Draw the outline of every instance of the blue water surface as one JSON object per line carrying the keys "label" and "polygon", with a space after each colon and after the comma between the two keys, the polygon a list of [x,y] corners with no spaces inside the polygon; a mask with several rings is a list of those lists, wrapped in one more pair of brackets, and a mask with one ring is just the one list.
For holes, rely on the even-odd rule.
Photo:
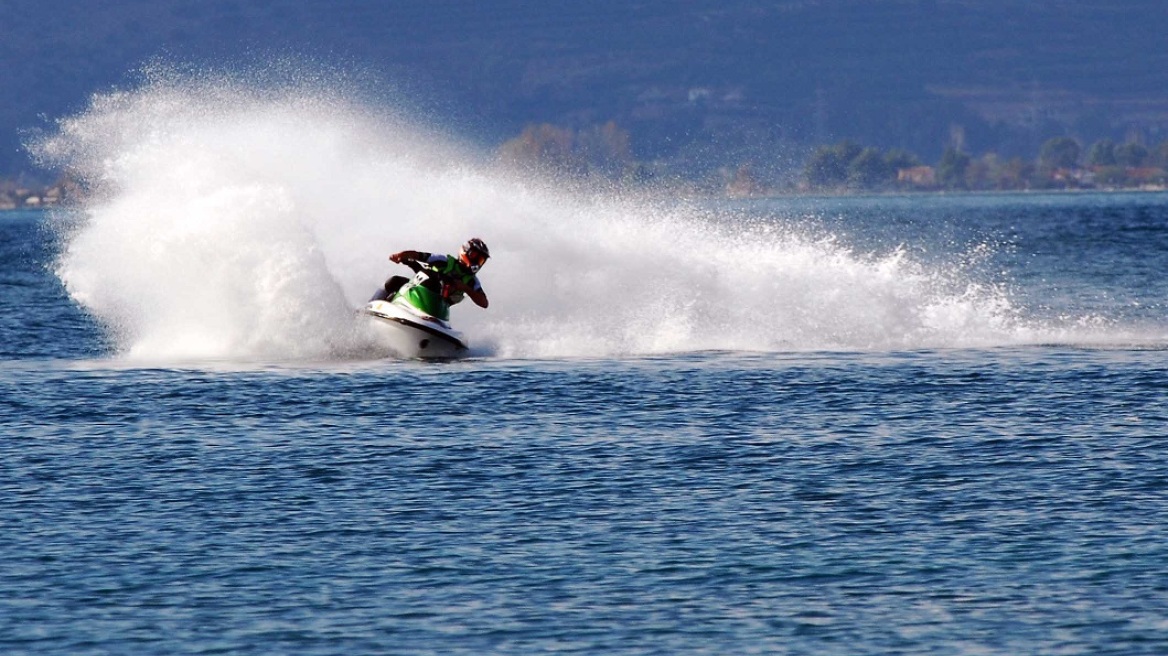
{"label": "blue water surface", "polygon": [[[484,358],[446,364],[388,361],[134,364],[115,356],[100,327],[67,297],[51,269],[56,240],[39,213],[0,215],[3,309],[0,322],[0,652],[16,654],[875,654],[1168,654],[1168,350],[1163,340],[1168,203],[1160,195],[833,199],[819,227],[847,234],[860,247],[900,241],[919,252],[955,253],[944,244],[997,243],[985,271],[1009,282],[1038,315],[1098,310],[1126,336],[1136,324],[1144,340],[884,352],[711,352],[552,361]],[[799,211],[786,199],[743,204],[760,217]]]}

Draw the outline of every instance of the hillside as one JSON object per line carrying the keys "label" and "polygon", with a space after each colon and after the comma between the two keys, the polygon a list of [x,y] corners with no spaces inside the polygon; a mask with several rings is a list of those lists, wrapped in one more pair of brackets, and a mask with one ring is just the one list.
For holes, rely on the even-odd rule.
{"label": "hillside", "polygon": [[1033,153],[1050,135],[1067,134],[1087,140],[1141,136],[1152,142],[1168,138],[1168,49],[1162,45],[1168,14],[1160,0],[1014,2],[1002,0],[683,0],[677,2],[473,0],[337,0],[313,3],[296,0],[123,0],[111,3],[76,0],[0,0],[0,85],[7,97],[0,107],[0,175],[29,169],[17,131],[46,126],[45,120],[81,110],[92,92],[132,83],[133,71],[151,57],[218,67],[246,66],[281,54],[364,72],[387,86],[403,87],[432,120],[487,145],[500,143],[532,122],[577,127],[614,121],[630,133],[637,157],[711,166],[721,161],[780,159],[805,152],[807,146],[848,138],[883,147],[902,147],[932,158],[956,139],[972,150]]}

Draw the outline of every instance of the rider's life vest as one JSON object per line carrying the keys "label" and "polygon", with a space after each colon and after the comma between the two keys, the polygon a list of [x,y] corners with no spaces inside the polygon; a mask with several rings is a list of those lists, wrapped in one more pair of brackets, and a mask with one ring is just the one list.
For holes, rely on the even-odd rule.
{"label": "rider's life vest", "polygon": [[474,273],[465,268],[456,256],[446,255],[445,263],[431,264],[417,272],[412,280],[399,292],[415,307],[430,315],[443,320],[449,320],[449,307],[460,302],[465,298],[462,292],[451,289],[448,283],[444,282],[443,277],[456,278],[473,288],[476,277]]}

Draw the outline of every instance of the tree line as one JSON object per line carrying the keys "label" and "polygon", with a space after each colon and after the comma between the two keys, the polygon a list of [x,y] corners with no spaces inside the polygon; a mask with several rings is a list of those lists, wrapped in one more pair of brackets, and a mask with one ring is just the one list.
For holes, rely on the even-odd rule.
{"label": "tree line", "polygon": [[[1004,157],[992,152],[975,156],[957,147],[946,148],[937,161],[928,163],[914,153],[894,148],[885,150],[848,141],[813,148],[803,161],[801,170],[786,167],[785,175],[765,161],[719,167],[713,178],[688,180],[692,185],[712,191],[746,195],[798,190],[824,192],[923,190],[996,190],[1107,189],[1168,186],[1168,140],[1152,148],[1134,140],[1118,143],[1104,138],[1086,147],[1078,140],[1064,136],[1046,140],[1034,158]],[[662,167],[660,162],[646,163],[634,157],[630,132],[612,122],[574,129],[548,124],[528,124],[519,135],[505,142],[497,149],[501,160],[511,166],[566,174],[570,178],[599,178],[640,182],[653,178]],[[676,169],[702,170],[702,166],[681,166]]]}
{"label": "tree line", "polygon": [[577,130],[545,123],[527,125],[518,136],[504,142],[497,150],[501,161],[511,167],[548,172],[563,173],[576,177],[599,177],[611,179],[623,179],[639,175],[642,166],[633,158],[630,133],[612,121],[599,125],[592,125]]}
{"label": "tree line", "polygon": [[802,174],[802,187],[813,190],[860,190],[869,191],[905,189],[965,190],[1086,189],[1130,188],[1168,185],[1168,140],[1151,149],[1135,140],[1119,143],[1104,138],[1085,149],[1078,140],[1070,137],[1055,137],[1044,142],[1036,158],[1029,160],[1019,157],[1003,158],[992,152],[976,157],[955,147],[948,147],[934,165],[925,165],[916,155],[895,149],[885,152],[848,141],[816,148],[805,163]]}

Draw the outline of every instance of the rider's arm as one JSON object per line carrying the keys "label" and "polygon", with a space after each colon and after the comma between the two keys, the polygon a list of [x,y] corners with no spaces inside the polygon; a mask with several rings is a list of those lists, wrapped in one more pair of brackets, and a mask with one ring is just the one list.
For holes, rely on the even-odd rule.
{"label": "rider's arm", "polygon": [[400,263],[404,261],[428,261],[432,257],[430,253],[423,252],[412,250],[405,250],[388,256],[390,260],[396,263]]}
{"label": "rider's arm", "polygon": [[449,282],[454,288],[468,296],[477,305],[483,308],[487,308],[489,304],[488,298],[476,279],[474,286],[468,285],[457,279],[451,278]]}
{"label": "rider's arm", "polygon": [[476,288],[467,293],[467,296],[479,306],[484,309],[488,307],[489,303],[488,299],[484,291],[480,288]]}

